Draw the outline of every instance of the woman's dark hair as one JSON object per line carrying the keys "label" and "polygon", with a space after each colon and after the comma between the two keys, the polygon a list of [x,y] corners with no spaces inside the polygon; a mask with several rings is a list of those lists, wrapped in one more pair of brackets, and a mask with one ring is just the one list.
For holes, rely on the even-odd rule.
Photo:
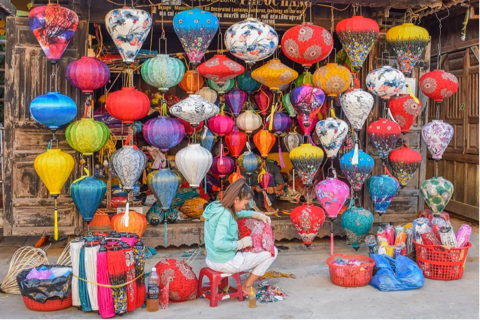
{"label": "woman's dark hair", "polygon": [[240,178],[230,185],[225,191],[223,197],[221,201],[222,206],[229,210],[232,214],[235,220],[237,219],[236,213],[235,213],[233,208],[235,201],[237,197],[241,200],[253,198],[253,192],[251,188],[246,184],[246,180],[244,178]]}

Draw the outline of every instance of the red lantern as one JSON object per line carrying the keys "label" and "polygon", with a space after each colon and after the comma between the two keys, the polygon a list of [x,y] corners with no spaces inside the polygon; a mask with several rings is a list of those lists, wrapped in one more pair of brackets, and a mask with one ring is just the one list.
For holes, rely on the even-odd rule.
{"label": "red lantern", "polygon": [[408,133],[412,125],[415,121],[422,108],[420,100],[418,100],[418,104],[409,94],[399,94],[401,95],[391,97],[388,103],[389,108],[395,120],[400,126],[402,133]]}
{"label": "red lantern", "polygon": [[84,93],[93,93],[93,91],[102,87],[107,83],[110,78],[110,70],[106,64],[92,57],[83,56],[78,60],[72,62],[66,67],[65,75],[69,83],[81,90]]}
{"label": "red lantern", "polygon": [[202,76],[213,81],[218,84],[223,85],[229,80],[234,78],[244,72],[244,67],[236,62],[230,59],[224,55],[214,55],[212,58],[199,65],[197,69]]}
{"label": "red lantern", "polygon": [[215,116],[210,118],[208,122],[208,126],[210,130],[211,131],[219,136],[223,136],[232,131],[233,128],[235,123],[230,117],[220,113]]}
{"label": "red lantern", "polygon": [[242,152],[245,146],[247,139],[247,135],[239,130],[237,126],[235,126],[233,130],[225,136],[225,141],[231,153],[231,154],[234,158],[238,158]]}
{"label": "red lantern", "polygon": [[436,102],[441,102],[446,99],[454,95],[458,89],[459,84],[457,77],[450,73],[446,72],[442,70],[435,70],[430,72],[423,75],[420,79],[419,85],[422,92],[427,96],[432,99]]}
{"label": "red lantern", "polygon": [[255,92],[254,97],[254,99],[260,111],[260,114],[265,115],[269,114],[269,107],[272,105],[273,101],[273,95],[271,91],[264,86],[262,86],[259,91]]}
{"label": "red lantern", "polygon": [[310,136],[313,130],[314,132],[315,128],[315,127],[317,123],[319,120],[317,116],[316,115],[310,119],[309,126],[305,126],[306,120],[304,115],[302,114],[298,115],[297,116],[297,121],[304,136],[305,135]]}
{"label": "red lantern", "polygon": [[318,207],[313,205],[304,204],[296,208],[291,211],[290,218],[292,223],[302,239],[303,242],[307,247],[310,246],[316,235],[317,235],[325,220],[325,213],[322,209]]}
{"label": "red lantern", "polygon": [[227,156],[223,156],[223,157],[218,156],[214,158],[213,159],[213,160],[211,168],[210,168],[213,174],[217,175],[218,177],[223,178],[233,172],[235,165],[234,160]]}
{"label": "red lantern", "polygon": [[370,124],[367,130],[367,134],[370,140],[370,142],[374,150],[379,154],[382,159],[386,159],[391,150],[395,149],[396,144],[400,136],[401,132],[400,126],[397,123],[387,119],[380,119]]}
{"label": "red lantern", "polygon": [[265,158],[267,157],[270,151],[274,145],[276,141],[276,136],[267,130],[262,129],[255,134],[253,140],[262,157]]}
{"label": "red lantern", "polygon": [[179,302],[196,299],[198,284],[198,278],[190,265],[185,260],[165,259],[160,261],[155,265],[156,271],[160,277],[160,289],[164,289],[166,286],[169,293],[169,300],[172,302]]}
{"label": "red lantern", "polygon": [[133,123],[133,121],[139,120],[147,116],[150,109],[150,100],[145,94],[137,90],[133,87],[125,87],[120,90],[110,93],[107,98],[106,105],[107,110],[110,115],[126,123]]}
{"label": "red lantern", "polygon": [[181,101],[182,100],[178,97],[172,94],[167,93],[163,95],[167,105],[168,110],[169,109],[174,105]]}
{"label": "red lantern", "polygon": [[[195,129],[189,122],[184,120],[180,118],[175,118],[177,119],[184,124],[185,132],[188,136],[192,135],[194,133],[194,129]],[[196,128],[196,132],[200,132],[202,129],[204,125],[204,121],[203,121],[199,123],[199,124]]]}
{"label": "red lantern", "polygon": [[400,184],[401,188],[404,188],[419,168],[422,161],[422,157],[420,153],[411,149],[404,143],[402,147],[398,149],[391,152],[388,157],[394,175],[398,180]]}
{"label": "red lantern", "polygon": [[314,25],[308,22],[305,22],[300,25],[291,28],[286,31],[282,38],[281,45],[282,50],[289,59],[300,64],[305,67],[309,67],[313,64],[319,62],[327,57],[330,53],[333,47],[333,37],[327,30],[322,27]]}

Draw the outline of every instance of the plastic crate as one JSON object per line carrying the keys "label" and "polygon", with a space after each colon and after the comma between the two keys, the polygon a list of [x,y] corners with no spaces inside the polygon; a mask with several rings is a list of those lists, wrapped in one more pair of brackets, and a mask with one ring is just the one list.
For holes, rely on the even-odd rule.
{"label": "plastic crate", "polygon": [[58,298],[54,298],[48,299],[44,303],[38,302],[25,296],[22,297],[25,305],[28,309],[35,311],[43,311],[41,312],[50,311],[55,311],[65,309],[72,306],[72,295],[62,301]]}
{"label": "plastic crate", "polygon": [[[375,263],[375,261],[369,257],[357,255],[348,255],[336,254],[328,258],[326,262],[329,267],[330,277],[332,282],[338,286],[349,287],[358,287],[367,285],[371,280]],[[337,257],[339,257],[344,260],[349,260],[354,259],[358,261],[362,262],[362,265],[353,267],[336,265],[333,264]]]}

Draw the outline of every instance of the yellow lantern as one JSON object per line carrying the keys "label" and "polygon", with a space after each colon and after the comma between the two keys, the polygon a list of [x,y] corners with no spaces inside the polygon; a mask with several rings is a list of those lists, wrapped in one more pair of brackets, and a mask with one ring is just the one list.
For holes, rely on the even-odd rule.
{"label": "yellow lantern", "polygon": [[65,132],[66,139],[68,143],[72,148],[86,156],[92,155],[94,152],[98,151],[105,146],[110,136],[110,129],[103,123],[90,118],[84,118],[79,121],[75,121],[68,126]]}
{"label": "yellow lantern", "polygon": [[279,92],[281,87],[286,85],[294,80],[298,77],[298,73],[296,71],[281,63],[279,59],[272,59],[265,64],[261,67],[253,71],[251,75],[253,79],[268,87],[271,91],[275,92]]}
{"label": "yellow lantern", "polygon": [[54,198],[54,236],[55,240],[58,240],[58,217],[57,198],[73,169],[74,165],[74,160],[72,156],[58,149],[50,149],[36,157],[34,164],[35,171],[36,171],[40,178]]}
{"label": "yellow lantern", "polygon": [[311,144],[306,143],[299,146],[291,150],[289,154],[290,161],[291,161],[296,172],[298,172],[304,184],[309,187],[312,185],[315,176],[323,161],[324,157],[324,153],[322,149],[318,147]]}
{"label": "yellow lantern", "polygon": [[349,70],[345,67],[339,65],[335,63],[327,63],[326,65],[316,70],[313,76],[313,85],[323,90],[327,96],[332,97],[336,97],[345,91],[349,88],[352,81],[352,76]]}

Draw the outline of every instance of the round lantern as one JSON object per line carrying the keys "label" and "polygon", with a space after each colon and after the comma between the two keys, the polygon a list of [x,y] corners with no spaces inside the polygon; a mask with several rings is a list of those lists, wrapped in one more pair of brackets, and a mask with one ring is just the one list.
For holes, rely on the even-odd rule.
{"label": "round lantern", "polygon": [[309,247],[322,226],[325,220],[325,212],[320,208],[316,206],[309,204],[304,204],[301,206],[297,207],[291,211],[290,218],[293,225],[299,234],[304,244]]}
{"label": "round lantern", "polygon": [[375,211],[380,215],[386,212],[386,211],[397,191],[399,187],[399,185],[396,179],[388,175],[377,175],[369,178],[367,182],[367,186],[375,208]]}
{"label": "round lantern", "polygon": [[239,156],[237,162],[241,170],[243,171],[249,176],[256,171],[258,167],[262,162],[261,158],[250,151],[249,151]]}
{"label": "round lantern", "polygon": [[201,132],[199,134],[199,138],[201,146],[210,151],[212,150],[215,139],[215,137],[213,133],[205,126]]}
{"label": "round lantern", "polygon": [[147,158],[145,154],[134,146],[126,145],[114,152],[111,158],[112,165],[115,172],[122,184],[123,189],[127,191],[133,190],[135,184],[141,176],[144,170],[147,163]]}
{"label": "round lantern", "polygon": [[236,78],[238,88],[250,94],[255,91],[259,89],[261,87],[261,83],[260,83],[253,79],[251,75],[253,71],[249,70],[246,70],[245,72],[240,75]]}
{"label": "round lantern", "polygon": [[322,89],[327,96],[331,97],[335,97],[347,90],[352,82],[352,75],[348,69],[335,63],[327,63],[325,66],[318,68],[315,72],[313,76],[313,84],[317,87]]}
{"label": "round lantern", "polygon": [[143,136],[148,143],[153,146],[157,147],[160,151],[165,152],[177,145],[183,140],[185,133],[185,129],[183,124],[179,120],[164,116],[161,116],[156,118],[150,119],[147,121],[143,127]]}
{"label": "round lantern", "polygon": [[103,122],[97,121],[91,118],[82,118],[82,120],[71,123],[67,128],[65,132],[65,136],[68,143],[73,149],[81,153],[85,156],[89,156],[103,148],[107,142],[110,136],[110,130]]}
{"label": "round lantern", "polygon": [[224,37],[226,49],[233,55],[238,58],[243,60],[248,64],[253,64],[258,61],[264,60],[273,54],[277,48],[279,40],[277,32],[269,25],[252,18],[247,18],[249,19],[234,24],[227,29]]}
{"label": "round lantern", "polygon": [[351,151],[347,153],[340,158],[340,167],[344,175],[347,179],[354,191],[360,191],[364,183],[372,171],[374,166],[374,161],[372,157],[366,153],[360,150],[358,153],[358,164],[354,165],[352,162],[354,155],[355,151]]}
{"label": "round lantern", "polygon": [[240,113],[247,100],[248,96],[246,92],[241,90],[237,88],[234,88],[225,94],[225,101],[227,105],[235,116],[238,116]]}
{"label": "round lantern", "polygon": [[454,192],[454,188],[453,184],[449,181],[442,177],[435,177],[425,180],[421,185],[420,190],[425,201],[425,202],[432,211],[435,216],[439,216],[444,210],[451,198]]}
{"label": "round lantern", "polygon": [[285,32],[282,38],[281,47],[283,52],[289,59],[306,67],[310,67],[314,64],[326,58],[330,53],[333,47],[333,37],[326,29],[309,22],[305,22],[300,25],[292,27]]}
{"label": "round lantern", "polygon": [[412,125],[415,121],[422,108],[420,100],[418,100],[418,104],[409,94],[399,94],[401,95],[391,97],[389,101],[388,106],[390,110],[395,121],[399,124],[401,129],[403,133],[408,133]]}
{"label": "round lantern", "polygon": [[127,124],[132,123],[136,120],[139,120],[147,116],[150,109],[150,101],[146,94],[137,90],[133,87],[125,87],[120,90],[110,93],[107,98],[106,103],[106,108],[109,114]]}
{"label": "round lantern", "polygon": [[313,84],[313,80],[312,73],[308,71],[304,72],[294,81],[295,87],[298,87],[305,84]]}
{"label": "round lantern", "polygon": [[218,94],[222,95],[224,94],[233,88],[235,84],[235,80],[233,79],[228,80],[225,84],[218,84],[215,82],[209,79],[208,78],[208,83],[209,87],[216,91]]}
{"label": "round lantern", "polygon": [[405,187],[421,165],[422,157],[420,153],[409,148],[404,143],[402,147],[391,152],[388,157],[394,175],[398,180],[402,188]]}
{"label": "round lantern", "polygon": [[68,123],[74,119],[77,114],[77,108],[75,102],[69,97],[56,92],[48,92],[47,94],[36,97],[30,104],[30,112],[36,121],[46,126],[51,130],[56,130],[61,126]]}
{"label": "round lantern", "polygon": [[342,227],[345,229],[347,237],[350,242],[355,250],[358,250],[365,237],[368,233],[372,227],[374,218],[372,213],[362,207],[352,206],[342,214],[341,219]]}
{"label": "round lantern", "polygon": [[404,24],[389,29],[386,35],[386,41],[392,48],[400,65],[401,71],[406,74],[409,75],[418,61],[429,42],[429,32],[424,28],[417,26],[412,23],[402,23]]}
{"label": "round lantern", "polygon": [[348,130],[348,126],[345,121],[337,118],[329,118],[319,121],[315,126],[317,135],[326,153],[328,158],[335,158],[347,134]]}
{"label": "round lantern", "polygon": [[403,88],[405,84],[405,77],[402,72],[398,70],[388,66],[384,66],[374,70],[369,73],[366,78],[366,85],[369,91],[381,98],[387,101],[391,97],[398,94]]}
{"label": "round lantern", "polygon": [[178,84],[180,88],[189,94],[193,94],[195,92],[199,90],[203,87],[204,81],[203,79],[198,72],[198,71],[193,70],[189,70],[187,71],[186,71],[182,79]]}
{"label": "round lantern", "polygon": [[343,94],[340,100],[341,105],[344,112],[348,120],[355,130],[357,131],[361,130],[374,104],[374,100],[373,96],[369,93],[360,89],[355,89]]}
{"label": "round lantern", "polygon": [[395,122],[385,119],[380,118],[380,119],[370,124],[367,130],[367,134],[369,138],[371,144],[373,148],[380,156],[384,161],[387,157],[391,150],[395,149],[398,139],[400,138],[401,132],[400,126]]}
{"label": "round lantern", "polygon": [[291,126],[292,124],[292,120],[289,116],[282,112],[274,112],[273,119],[273,121],[270,121],[271,116],[268,116],[266,120],[266,125],[270,128],[268,129],[272,131],[278,135],[282,134],[288,130]]}
{"label": "round lantern", "polygon": [[165,259],[157,263],[155,267],[160,278],[160,289],[163,290],[166,286],[169,293],[169,300],[172,302],[181,302],[190,300],[194,300],[197,298],[198,280],[196,275],[192,268],[185,260]]}
{"label": "round lantern", "polygon": [[289,154],[290,161],[292,162],[293,166],[298,173],[302,180],[303,184],[307,186],[311,186],[314,178],[323,161],[324,157],[324,153],[322,149],[318,147],[314,146],[310,144],[301,144],[300,146],[293,149]]}
{"label": "round lantern", "polygon": [[276,141],[276,137],[271,133],[267,130],[262,129],[255,134],[253,138],[254,143],[259,151],[262,157],[265,158],[267,157],[269,153]]}
{"label": "round lantern", "polygon": [[227,156],[223,156],[221,160],[219,155],[218,157],[213,158],[213,160],[211,168],[210,168],[213,174],[217,175],[218,177],[223,178],[232,173],[235,167],[235,165],[234,160]]}
{"label": "round lantern", "polygon": [[180,183],[177,174],[168,168],[158,170],[148,182],[148,186],[162,206],[162,210],[166,210],[170,209],[171,204],[180,186]]}
{"label": "round lantern", "polygon": [[171,107],[169,111],[173,115],[187,121],[193,125],[191,126],[197,127],[200,122],[209,118],[217,114],[220,110],[216,105],[209,102],[204,99],[199,95],[193,95],[193,94]]}
{"label": "round lantern", "polygon": [[246,144],[247,139],[247,135],[239,130],[237,126],[235,126],[233,130],[225,136],[225,141],[229,150],[230,150],[231,154],[234,158],[238,158],[243,150]]}
{"label": "round lantern", "polygon": [[296,112],[299,116],[303,116],[302,121],[306,127],[310,126],[314,118],[320,110],[324,102],[325,98],[324,92],[320,89],[307,84],[293,89],[290,94],[290,100]]}
{"label": "round lantern", "polygon": [[271,91],[266,88],[266,87],[262,86],[258,91],[254,93],[254,99],[256,104],[260,111],[260,113],[263,117],[269,113],[269,108],[273,103],[273,95]]}
{"label": "round lantern", "polygon": [[419,85],[421,90],[424,94],[438,103],[452,96],[457,92],[459,84],[457,77],[450,73],[446,72],[442,70],[435,70],[430,72],[423,75],[420,79]]}
{"label": "round lantern", "polygon": [[197,69],[204,78],[211,80],[218,84],[223,85],[229,80],[234,78],[244,72],[244,67],[236,62],[230,59],[224,55],[217,54],[210,59],[199,65]]}
{"label": "round lantern", "polygon": [[302,136],[296,132],[290,132],[283,137],[283,141],[286,147],[288,152],[291,152],[292,150],[300,145],[302,141]]}
{"label": "round lantern", "polygon": [[444,152],[448,146],[452,138],[454,133],[454,129],[452,125],[441,120],[434,120],[431,122],[426,124],[422,129],[422,136],[433,159],[437,161],[441,159]]}
{"label": "round lantern", "polygon": [[340,180],[336,176],[333,178],[327,177],[326,179],[321,181],[316,185],[315,190],[317,196],[317,200],[319,201],[321,206],[325,211],[329,219],[335,219],[343,206],[349,195],[350,194],[348,185]]}
{"label": "round lantern", "polygon": [[191,144],[186,147],[182,149],[176,154],[175,159],[176,166],[192,188],[198,188],[200,184],[210,168],[213,160],[212,155],[209,151],[198,144]]}
{"label": "round lantern", "polygon": [[211,117],[208,122],[208,126],[211,131],[221,137],[232,131],[235,124],[235,122],[228,116],[220,113],[215,116]]}
{"label": "round lantern", "polygon": [[253,79],[268,87],[271,91],[275,92],[279,92],[282,86],[287,85],[298,77],[298,73],[294,70],[285,65],[278,59],[272,59],[262,66],[254,70],[251,75]]}
{"label": "round lantern", "polygon": [[343,47],[349,58],[353,69],[356,71],[360,70],[373,45],[379,34],[379,26],[374,20],[360,16],[353,16],[353,17],[342,20],[336,25],[336,32]]}
{"label": "round lantern", "polygon": [[122,214],[117,214],[113,216],[110,222],[112,230],[114,230],[120,233],[126,232],[129,233],[134,233],[141,238],[146,230],[147,224],[147,219],[144,214],[131,210]]}
{"label": "round lantern", "polygon": [[101,203],[104,198],[107,188],[107,186],[105,182],[94,177],[90,176],[85,176],[73,182],[70,186],[70,193],[72,198],[74,202],[81,214],[84,221],[87,222],[87,226],[91,222],[95,213],[99,207]]}
{"label": "round lantern", "polygon": [[244,131],[248,134],[249,134],[258,129],[262,126],[262,121],[261,117],[257,114],[250,110],[247,110],[242,113],[236,118],[236,123],[238,127],[238,128]]}
{"label": "round lantern", "polygon": [[282,98],[283,106],[284,104],[286,111],[287,109],[288,115],[292,118],[296,118],[297,116],[296,112],[291,102],[290,97],[290,92],[289,92],[285,94],[284,94]]}
{"label": "round lantern", "polygon": [[185,67],[182,61],[176,58],[171,57],[166,54],[160,54],[155,57],[147,60],[142,64],[141,73],[143,80],[148,84],[156,88],[162,92],[167,92],[171,88],[180,83],[184,76],[185,72]]}
{"label": "round lantern", "polygon": [[123,59],[124,63],[129,64],[133,63],[145,40],[149,34],[152,24],[152,19],[149,13],[143,10],[125,7],[112,10],[105,15],[105,24],[106,28]]}
{"label": "round lantern", "polygon": [[196,95],[200,95],[201,97],[207,101],[208,101],[213,104],[215,103],[218,97],[218,93],[209,87],[205,87],[205,86],[196,92],[195,93]]}
{"label": "round lantern", "polygon": [[110,78],[110,70],[106,64],[92,57],[83,56],[78,60],[73,61],[66,66],[65,76],[70,84],[81,90],[83,93],[90,94],[94,92],[92,91],[103,87],[107,83]]}

